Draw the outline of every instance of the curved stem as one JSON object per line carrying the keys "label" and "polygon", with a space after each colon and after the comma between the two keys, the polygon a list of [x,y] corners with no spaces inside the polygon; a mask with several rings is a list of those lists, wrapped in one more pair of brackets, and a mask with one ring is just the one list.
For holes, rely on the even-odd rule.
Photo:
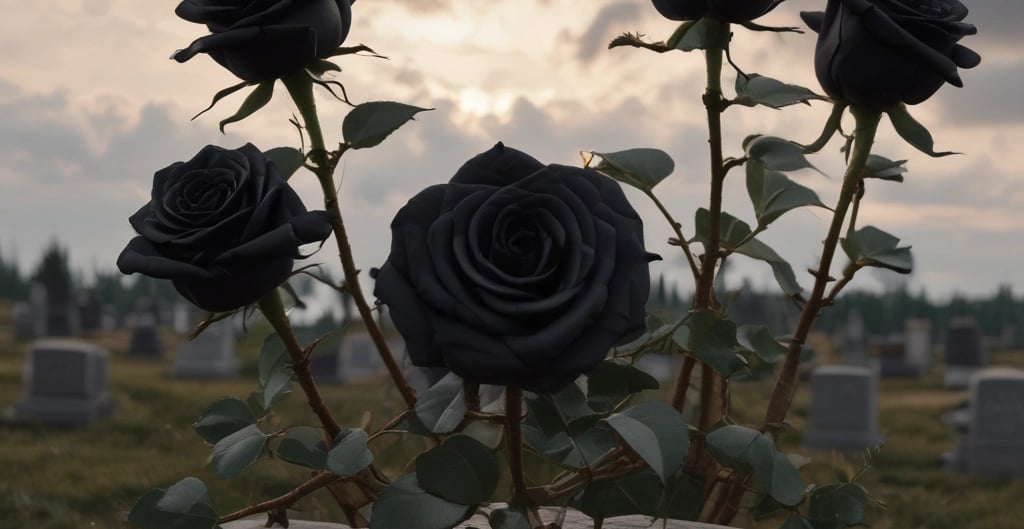
{"label": "curved stem", "polygon": [[829,272],[847,214],[861,184],[862,173],[873,144],[881,114],[877,111],[854,106],[850,109],[856,121],[853,148],[833,217],[824,245],[819,265],[815,274],[813,290],[803,310],[798,324],[788,348],[785,360],[774,385],[762,427],[762,431],[778,432],[776,426],[784,421],[797,388],[801,349],[822,307],[827,284],[830,280]]}
{"label": "curved stem", "polygon": [[312,91],[312,81],[304,71],[298,75],[282,79],[298,108],[311,142],[310,158],[315,164],[315,173],[320,183],[324,197],[325,209],[330,213],[335,237],[345,278],[345,287],[352,297],[366,328],[407,407],[414,407],[416,395],[394,357],[380,328],[373,316],[373,310],[369,305],[358,281],[358,274],[341,211],[333,176],[337,161],[346,149],[343,145],[333,157],[327,151]]}
{"label": "curved stem", "polygon": [[309,370],[309,359],[306,351],[299,342],[287,316],[278,290],[274,289],[259,300],[258,305],[262,313],[277,333],[290,355],[292,368],[296,379],[306,396],[311,410],[316,414],[330,439],[334,439],[342,430],[331,414],[324,402]]}
{"label": "curved stem", "polygon": [[684,235],[681,230],[681,224],[677,222],[667,209],[651,190],[647,190],[646,193],[669,223],[675,233],[678,243],[686,257],[695,281],[700,277],[700,269],[694,256],[691,251]]}
{"label": "curved stem", "polygon": [[527,488],[525,481],[523,465],[522,418],[522,404],[523,392],[521,387],[511,385],[506,387],[505,400],[506,428],[508,461],[513,487],[513,499],[527,514],[533,527],[539,526],[540,520],[529,499]]}
{"label": "curved stem", "polygon": [[253,505],[221,517],[217,520],[218,524],[239,520],[252,515],[290,507],[303,498],[315,491],[325,487],[342,478],[331,472],[321,472],[282,496]]}

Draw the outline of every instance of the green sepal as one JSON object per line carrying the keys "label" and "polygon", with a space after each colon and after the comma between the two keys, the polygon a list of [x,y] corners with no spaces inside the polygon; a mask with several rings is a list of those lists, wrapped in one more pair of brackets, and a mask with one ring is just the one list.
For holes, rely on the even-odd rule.
{"label": "green sepal", "polygon": [[933,157],[941,157],[959,153],[951,151],[934,152],[934,142],[930,132],[910,115],[906,105],[901,103],[885,110],[898,135],[921,152]]}
{"label": "green sepal", "polygon": [[216,103],[225,97],[238,91],[248,86],[251,86],[257,83],[246,81],[242,82],[223,89],[217,92],[214,96],[209,106],[204,109],[192,117],[191,120],[194,120],[214,107]]}
{"label": "green sepal", "polygon": [[219,124],[220,133],[224,133],[226,125],[232,123],[240,121],[251,115],[266,105],[272,98],[275,79],[260,82],[256,87],[246,98],[235,114],[223,120]]}

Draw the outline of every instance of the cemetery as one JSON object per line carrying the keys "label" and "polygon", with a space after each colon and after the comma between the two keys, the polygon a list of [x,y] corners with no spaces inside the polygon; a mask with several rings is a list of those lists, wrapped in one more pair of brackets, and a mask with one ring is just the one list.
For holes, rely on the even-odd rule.
{"label": "cemetery", "polygon": [[[171,323],[152,328],[167,356],[140,362],[130,354],[138,329],[126,326],[81,338],[16,340],[13,305],[0,301],[0,409],[10,410],[0,425],[0,437],[8,449],[0,453],[8,477],[0,481],[0,512],[13,513],[0,527],[118,527],[124,526],[118,515],[132,506],[138,490],[173,480],[176,467],[200,466],[209,453],[189,427],[203,406],[221,396],[244,394],[252,384],[245,379],[179,376],[194,348],[201,346],[234,353],[238,373],[255,373],[256,352],[269,329],[260,321],[229,343],[224,333],[211,332],[206,340],[189,344]],[[870,454],[870,466],[859,480],[887,506],[867,513],[871,527],[902,527],[1003,529],[1024,516],[1019,500],[1024,494],[1021,445],[1024,351],[999,347],[989,349],[986,365],[1001,367],[978,370],[964,389],[947,389],[945,377],[946,340],[940,328],[932,340],[935,363],[912,377],[884,377],[858,361],[843,366],[851,340],[864,346],[868,365],[877,359],[878,351],[867,345],[875,337],[867,327],[852,336],[815,334],[816,363],[797,394],[791,421],[794,428],[782,441],[809,459],[810,477],[827,483],[836,472],[854,476],[865,466],[865,454]],[[360,376],[358,381],[322,385],[324,397],[344,422],[359,422],[369,409],[375,417],[391,416],[399,402],[382,376]],[[244,506],[253,490],[283,490],[299,471],[284,465],[258,465],[247,483],[210,481],[217,500]],[[27,418],[48,391],[83,398],[75,403],[93,423],[40,414]],[[754,379],[733,385],[735,420],[757,420],[745,415],[770,389],[765,380]],[[301,504],[301,518],[323,519],[338,509],[329,499],[312,496]],[[282,402],[284,413],[297,420],[311,413],[299,397]],[[56,377],[26,379],[26,364],[34,358],[35,372],[60,363]],[[337,339],[335,359],[358,358],[358,335],[353,346]],[[156,468],[146,462],[159,457],[167,463]],[[751,521],[750,527],[773,527]],[[422,381],[438,377],[424,372]],[[84,377],[69,377],[77,369]]]}

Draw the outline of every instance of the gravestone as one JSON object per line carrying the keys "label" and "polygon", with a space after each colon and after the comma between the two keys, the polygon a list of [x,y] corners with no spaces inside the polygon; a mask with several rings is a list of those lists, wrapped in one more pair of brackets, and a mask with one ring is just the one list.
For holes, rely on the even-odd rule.
{"label": "gravestone", "polygon": [[128,351],[128,357],[138,359],[159,359],[163,357],[165,349],[156,324],[155,317],[149,312],[136,314],[132,332],[131,339]]}
{"label": "gravestone", "polygon": [[878,379],[869,368],[858,366],[830,365],[816,368],[811,375],[811,403],[807,430],[803,441],[805,446],[820,449],[850,451],[877,446],[885,440],[878,430]]}
{"label": "gravestone", "polygon": [[[351,328],[344,332],[339,345],[338,358],[338,379],[342,382],[364,382],[378,377],[386,373],[386,367],[381,359],[369,334],[365,329],[359,327]],[[395,353],[394,348],[388,347]]]}
{"label": "gravestone", "polygon": [[39,422],[54,425],[83,425],[92,423],[109,416],[115,411],[116,405],[108,395],[109,371],[109,355],[106,350],[84,341],[69,339],[48,339],[34,342],[29,350],[24,375],[24,382],[27,389],[25,398],[12,406],[6,413],[9,418],[19,421]]}
{"label": "gravestone", "polygon": [[842,362],[847,365],[864,366],[868,365],[867,356],[867,339],[864,321],[860,311],[854,309],[848,313],[846,325],[842,343]]}
{"label": "gravestone", "polygon": [[957,317],[950,320],[945,349],[945,388],[950,389],[967,389],[971,375],[987,364],[987,356],[983,347],[981,333],[976,321],[971,317]]}
{"label": "gravestone", "polygon": [[678,374],[682,360],[681,355],[675,355],[651,352],[644,354],[634,362],[634,367],[641,370],[650,375],[660,382],[674,381]]}
{"label": "gravestone", "polygon": [[30,304],[26,302],[21,301],[12,303],[11,310],[11,318],[15,341],[27,341],[36,337],[35,330],[35,319]]}
{"label": "gravestone", "polygon": [[911,361],[907,353],[905,337],[901,335],[895,335],[875,341],[873,347],[876,357],[877,371],[882,378],[915,377],[921,374],[920,367]]}
{"label": "gravestone", "polygon": [[947,458],[949,470],[989,476],[1024,477],[1024,371],[1005,367],[982,368],[971,376],[969,384],[969,403],[965,414],[958,413],[958,428],[962,433],[953,452]]}
{"label": "gravestone", "polygon": [[45,286],[41,282],[33,281],[29,286],[29,305],[33,320],[33,324],[32,337],[41,337],[46,336],[47,332],[46,324],[47,316],[47,295]]}
{"label": "gravestone", "polygon": [[177,378],[232,378],[237,376],[239,368],[235,351],[232,321],[220,321],[209,326],[205,330],[192,340],[183,340],[181,348],[176,357],[172,370],[172,375]]}
{"label": "gravestone", "polygon": [[78,317],[80,331],[84,334],[95,334],[103,331],[103,304],[95,292],[90,290],[82,296],[77,305]]}
{"label": "gravestone", "polygon": [[931,321],[926,319],[912,318],[906,320],[904,326],[904,342],[907,362],[912,366],[916,366],[918,374],[926,373],[932,366],[932,358]]}

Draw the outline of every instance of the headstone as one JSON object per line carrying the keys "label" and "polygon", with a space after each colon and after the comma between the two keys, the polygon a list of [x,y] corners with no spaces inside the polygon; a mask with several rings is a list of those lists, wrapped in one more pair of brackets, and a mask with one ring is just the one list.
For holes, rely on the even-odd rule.
{"label": "headstone", "polygon": [[885,440],[878,430],[878,379],[870,369],[860,366],[830,365],[816,368],[811,375],[811,403],[807,429],[803,443],[808,447],[831,450],[852,451],[877,446]]}
{"label": "headstone", "polygon": [[954,451],[947,459],[950,470],[990,476],[1024,477],[1024,371],[1005,367],[983,368],[971,376],[969,384],[969,400],[966,426],[962,425],[966,432],[960,436]]}
{"label": "headstone", "polygon": [[875,342],[873,347],[877,358],[877,371],[882,378],[913,377],[920,375],[920,367],[911,361],[907,353],[905,337],[901,335],[894,335]]}
{"label": "headstone", "polygon": [[650,375],[660,382],[665,382],[675,380],[679,371],[682,360],[681,355],[672,355],[652,352],[644,354],[634,362],[634,367],[639,369]]}
{"label": "headstone", "polygon": [[172,376],[179,378],[232,378],[237,376],[239,368],[234,346],[234,336],[232,323],[228,321],[222,321],[211,325],[192,340],[184,340],[175,360],[172,370]]}
{"label": "headstone", "polygon": [[987,356],[983,347],[981,335],[977,322],[971,317],[957,317],[950,320],[945,349],[945,388],[950,389],[967,389],[971,375],[987,364]]}
{"label": "headstone", "polygon": [[83,334],[95,334],[103,331],[103,305],[101,301],[94,291],[88,291],[79,301],[77,307],[80,330]]}
{"label": "headstone", "polygon": [[27,390],[25,398],[8,409],[7,416],[15,420],[39,422],[55,425],[86,425],[110,416],[117,408],[108,395],[109,372],[109,354],[104,349],[84,341],[69,339],[49,339],[35,342],[29,350],[24,378]]}
{"label": "headstone", "polygon": [[931,368],[932,358],[931,321],[926,319],[913,318],[905,320],[904,329],[904,342],[907,361],[911,366],[916,366],[919,374],[925,373]]}
{"label": "headstone", "polygon": [[864,321],[860,311],[854,309],[849,312],[847,316],[847,322],[842,343],[842,362],[847,365],[862,366],[867,366],[867,339]]}
{"label": "headstone", "polygon": [[35,318],[32,312],[31,305],[26,302],[20,301],[12,304],[11,309],[11,315],[14,338],[18,341],[27,341],[36,337],[35,330]]}
{"label": "headstone", "polygon": [[52,300],[48,300],[46,314],[46,332],[44,336],[53,337],[70,337],[77,336],[80,330],[79,321],[79,315],[77,306],[69,300]]}
{"label": "headstone", "polygon": [[136,315],[128,351],[128,356],[132,358],[141,359],[157,359],[162,358],[165,350],[161,337],[153,315],[147,312]]}
{"label": "headstone", "polygon": [[47,335],[47,299],[46,288],[41,282],[33,281],[29,287],[29,302],[30,310],[33,320],[32,337],[42,337]]}
{"label": "headstone", "polygon": [[368,332],[358,327],[344,332],[339,345],[338,358],[338,377],[341,382],[364,382],[378,377],[386,372],[386,368],[378,353]]}

